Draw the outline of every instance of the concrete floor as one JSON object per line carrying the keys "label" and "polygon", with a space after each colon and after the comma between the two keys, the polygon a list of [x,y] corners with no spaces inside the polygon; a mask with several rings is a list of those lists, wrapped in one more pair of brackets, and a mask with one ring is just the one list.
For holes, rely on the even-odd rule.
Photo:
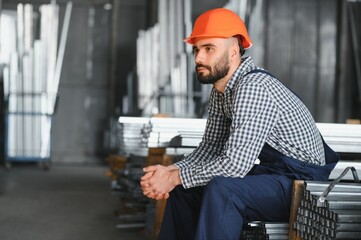
{"label": "concrete floor", "polygon": [[121,205],[119,198],[111,194],[109,178],[105,176],[107,166],[51,166],[50,170],[46,171],[35,165],[15,165],[9,172],[0,167],[0,240],[99,240],[103,239],[110,240],[138,240],[146,239],[143,229],[117,229],[118,220],[114,213]]}

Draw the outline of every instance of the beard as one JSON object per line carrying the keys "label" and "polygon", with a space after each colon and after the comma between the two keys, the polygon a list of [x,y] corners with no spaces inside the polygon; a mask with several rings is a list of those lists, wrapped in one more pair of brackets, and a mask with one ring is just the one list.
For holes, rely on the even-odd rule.
{"label": "beard", "polygon": [[[213,84],[224,77],[228,74],[230,68],[229,63],[228,52],[226,52],[221,58],[218,63],[217,63],[212,67],[208,65],[198,64],[196,64],[196,74],[198,81],[203,84]],[[208,69],[210,74],[206,75],[205,76],[204,72],[198,72],[197,69],[198,67],[202,67]]]}

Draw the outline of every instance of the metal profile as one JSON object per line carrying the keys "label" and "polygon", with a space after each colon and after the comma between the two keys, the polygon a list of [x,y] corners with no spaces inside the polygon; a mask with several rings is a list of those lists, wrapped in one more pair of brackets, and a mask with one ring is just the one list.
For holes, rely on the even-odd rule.
{"label": "metal profile", "polygon": [[[52,3],[39,6],[40,15],[34,13],[35,10],[32,4],[17,4],[17,23],[16,32],[9,28],[8,31],[14,31],[14,34],[10,33],[7,35],[11,36],[14,35],[17,48],[14,53],[9,54],[10,58],[8,64],[5,98],[6,98],[7,110],[6,115],[7,119],[6,124],[6,143],[5,156],[6,166],[9,166],[9,161],[34,161],[41,160],[47,161],[50,157],[50,140],[51,118],[54,111],[55,98],[57,93],[52,90],[57,52],[58,36],[59,12],[58,7],[53,0]],[[39,19],[40,23],[40,27],[34,25],[34,21]],[[39,32],[39,39],[35,39],[36,32]]]}
{"label": "metal profile", "polygon": [[[297,230],[297,235],[305,240],[314,239],[358,239],[361,234],[361,197],[361,185],[358,178],[356,170],[352,167],[349,167],[344,170],[342,174],[332,182],[306,181],[305,184],[304,196],[297,211],[297,216],[293,227]],[[353,171],[355,183],[339,183],[349,170]]]}

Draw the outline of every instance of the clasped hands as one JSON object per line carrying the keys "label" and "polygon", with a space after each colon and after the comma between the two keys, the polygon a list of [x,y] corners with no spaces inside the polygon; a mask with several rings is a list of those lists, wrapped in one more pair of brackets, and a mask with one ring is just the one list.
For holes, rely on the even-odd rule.
{"label": "clasped hands", "polygon": [[145,173],[140,182],[141,187],[144,195],[149,198],[158,200],[165,199],[169,198],[169,192],[173,190],[176,186],[181,184],[179,173],[179,168],[174,165],[167,166],[157,165],[153,165],[144,168],[143,170]]}

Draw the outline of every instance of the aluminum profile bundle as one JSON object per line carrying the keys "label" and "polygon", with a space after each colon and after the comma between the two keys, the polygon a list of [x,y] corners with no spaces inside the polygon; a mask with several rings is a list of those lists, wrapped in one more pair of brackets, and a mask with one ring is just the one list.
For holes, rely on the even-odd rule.
{"label": "aluminum profile bundle", "polygon": [[[15,160],[27,160],[48,159],[50,156],[50,141],[51,119],[54,112],[62,63],[70,17],[72,4],[68,3],[66,9],[61,37],[61,41],[58,43],[59,7],[53,0],[51,4],[44,4],[39,6],[39,28],[36,22],[38,14],[34,14],[35,10],[32,4],[18,4],[16,14],[9,14],[6,19],[10,25],[1,25],[2,35],[10,36],[10,40],[1,43],[4,48],[8,49],[6,53],[2,57],[1,61],[5,64],[4,75],[4,89],[5,101],[7,105],[6,119],[6,146],[5,153],[6,161]],[[11,42],[16,42],[16,44],[9,44]]]}
{"label": "aluminum profile bundle", "polygon": [[[204,133],[204,131],[199,131],[201,130],[197,129],[192,131],[191,130],[187,131],[179,131],[179,134],[172,139],[170,143],[170,146],[175,147],[190,147],[194,148],[198,146],[200,143],[203,137]],[[206,122],[205,118],[204,121],[199,123],[205,126]],[[203,129],[203,126],[200,128]]]}
{"label": "aluminum profile bundle", "polygon": [[[329,179],[336,179],[350,164],[357,169],[359,175],[360,173],[361,175],[361,161],[357,161],[354,160],[353,159],[351,164],[350,161],[339,161],[334,169],[331,173],[329,177]],[[352,173],[349,172],[343,177],[343,181],[344,180],[352,181],[354,178],[352,174]]]}
{"label": "aluminum profile bundle", "polygon": [[[346,169],[334,182],[328,182],[306,181],[305,186],[304,196],[298,209],[296,221],[294,227],[297,231],[298,236],[306,240],[311,239],[323,240],[340,239],[360,239],[361,233],[361,185],[359,182],[357,174],[354,168],[352,167]],[[354,172],[355,183],[338,183],[346,173],[350,169]]]}
{"label": "aluminum profile bundle", "polygon": [[[158,0],[158,21],[153,27],[146,30],[140,30],[137,39],[137,75],[139,83],[138,86],[138,107],[142,109],[144,113],[149,114],[155,111],[164,113],[169,112],[177,116],[192,116],[194,111],[193,96],[193,88],[192,75],[193,69],[188,66],[191,59],[191,47],[186,48],[183,40],[186,34],[190,33],[192,28],[191,15],[191,0]],[[167,51],[162,51],[162,49],[167,49]]]}
{"label": "aluminum profile bundle", "polygon": [[129,158],[126,164],[124,169],[119,169],[117,172],[118,177],[117,180],[117,188],[115,189],[117,194],[124,202],[124,207],[120,213],[119,211],[118,220],[121,221],[117,224],[117,228],[133,228],[144,227],[146,222],[146,215],[145,210],[150,200],[144,195],[139,182],[144,173],[141,164],[137,163],[136,159]]}
{"label": "aluminum profile bundle", "polygon": [[281,222],[282,223],[274,222],[270,222],[254,221],[247,224],[242,233],[241,240],[273,240],[271,239],[278,240],[284,240],[282,239],[288,240],[289,238],[288,233],[288,229],[289,225],[290,224]]}
{"label": "aluminum profile bundle", "polygon": [[361,125],[357,124],[349,124],[321,123],[317,123],[317,126],[324,138],[328,145],[337,152],[356,153],[361,153]]}
{"label": "aluminum profile bundle", "polygon": [[203,136],[206,121],[205,119],[183,118],[158,118],[136,117],[125,117],[121,116],[118,120],[120,131],[119,138],[116,142],[120,142],[120,150],[122,154],[129,155],[146,156],[148,148],[167,147],[167,153],[172,155],[185,154],[189,153],[192,149],[181,146],[170,146],[171,140],[177,136],[182,135]]}
{"label": "aluminum profile bundle", "polygon": [[203,135],[205,127],[205,123],[206,123],[205,119],[185,118],[151,118],[148,125],[143,129],[143,144],[149,147],[166,147],[170,146],[170,143],[173,138],[181,134],[188,134]]}
{"label": "aluminum profile bundle", "polygon": [[128,164],[125,169],[122,169],[118,171],[118,183],[121,188],[124,189],[129,199],[132,199],[137,202],[148,202],[148,197],[144,196],[143,192],[139,183],[141,178],[144,174],[144,172],[141,166],[134,165],[134,167],[132,164]]}
{"label": "aluminum profile bundle", "polygon": [[269,240],[269,236],[266,234],[265,223],[260,221],[256,221],[248,223],[246,227],[244,227],[240,240]]}
{"label": "aluminum profile bundle", "polygon": [[201,141],[203,136],[203,133],[191,132],[189,133],[180,133],[171,140],[170,145],[170,146],[175,147],[197,147]]}
{"label": "aluminum profile bundle", "polygon": [[269,240],[288,240],[289,238],[289,225],[290,224],[281,222],[282,223],[272,222],[266,222],[265,225],[267,235],[268,233]]}
{"label": "aluminum profile bundle", "polygon": [[150,118],[142,117],[119,117],[118,121],[120,125],[120,135],[119,133],[120,150],[122,154],[126,155],[147,156],[147,149],[142,143],[144,135],[143,130],[149,123]]}

